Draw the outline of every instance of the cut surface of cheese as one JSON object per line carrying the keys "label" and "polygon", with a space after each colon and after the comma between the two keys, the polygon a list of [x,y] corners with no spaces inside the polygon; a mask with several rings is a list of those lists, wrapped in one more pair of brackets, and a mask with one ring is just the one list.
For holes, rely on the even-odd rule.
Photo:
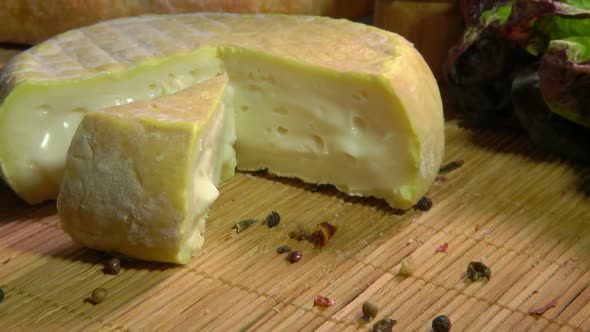
{"label": "cut surface of cheese", "polygon": [[189,14],[166,16],[152,16],[115,20],[64,33],[17,56],[3,69],[0,79],[0,161],[3,177],[20,196],[32,203],[56,198],[62,177],[66,152],[78,123],[86,113],[102,108],[160,96],[176,92],[221,73],[227,73],[229,82],[224,94],[225,107],[234,113],[238,170],[266,169],[275,174],[299,178],[309,182],[333,184],[350,195],[374,196],[385,199],[392,207],[407,209],[423,196],[436,176],[444,150],[444,130],[440,95],[432,73],[418,52],[399,35],[361,24],[327,18],[274,15]]}
{"label": "cut surface of cheese", "polygon": [[216,187],[222,177],[231,177],[236,164],[233,152],[234,131],[232,117],[223,106],[223,97],[227,79],[223,74],[214,78],[176,93],[153,100],[139,101],[124,105],[110,107],[87,114],[78,127],[68,151],[65,172],[57,202],[62,229],[76,241],[94,249],[114,251],[139,259],[186,264],[202,245],[208,209],[219,194]]}

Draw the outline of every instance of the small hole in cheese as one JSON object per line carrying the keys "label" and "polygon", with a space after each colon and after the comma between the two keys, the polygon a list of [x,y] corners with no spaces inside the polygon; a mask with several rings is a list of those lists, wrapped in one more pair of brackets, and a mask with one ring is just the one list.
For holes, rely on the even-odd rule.
{"label": "small hole in cheese", "polygon": [[242,105],[240,108],[241,111],[246,112],[250,109],[249,108],[247,105]]}
{"label": "small hole in cheese", "polygon": [[285,108],[281,106],[277,106],[272,109],[273,113],[281,115],[286,115],[288,114],[288,110]]}
{"label": "small hole in cheese", "polygon": [[316,148],[319,151],[323,151],[324,149],[325,144],[323,139],[319,136],[318,135],[314,135],[312,138]]}
{"label": "small hole in cheese", "polygon": [[248,87],[250,90],[262,92],[263,90],[264,89],[260,86],[255,84],[249,84]]}
{"label": "small hole in cheese", "polygon": [[52,108],[53,107],[47,104],[43,104],[38,106],[37,105],[37,110],[42,112],[45,113],[48,111],[50,111]]}
{"label": "small hole in cheese", "polygon": [[264,80],[265,80],[271,83],[275,83],[276,81],[276,80],[273,74],[268,74],[264,76]]}
{"label": "small hole in cheese", "polygon": [[281,126],[277,127],[277,132],[280,134],[286,134],[288,133],[288,129]]}
{"label": "small hole in cheese", "polygon": [[362,89],[358,91],[358,92],[355,96],[356,100],[360,102],[366,102],[368,99],[368,91],[363,89]]}

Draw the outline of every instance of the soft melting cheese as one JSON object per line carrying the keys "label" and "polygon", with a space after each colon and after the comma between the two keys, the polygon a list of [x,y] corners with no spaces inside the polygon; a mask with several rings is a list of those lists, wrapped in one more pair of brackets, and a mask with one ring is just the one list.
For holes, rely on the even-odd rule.
{"label": "soft melting cheese", "polygon": [[172,16],[150,16],[110,21],[60,35],[25,52],[11,61],[2,71],[0,98],[0,163],[3,177],[20,196],[31,203],[56,198],[62,177],[66,152],[77,125],[85,113],[113,105],[123,104],[173,93],[224,72],[230,79],[225,93],[226,107],[235,114],[236,149],[239,169],[265,169],[280,175],[297,177],[310,182],[331,183],[347,194],[382,197],[393,207],[408,208],[424,194],[434,179],[443,156],[444,140],[442,107],[436,81],[419,53],[399,35],[344,20],[311,17],[268,15],[189,14]]}
{"label": "soft melting cheese", "polygon": [[119,252],[135,258],[186,264],[204,242],[205,219],[210,206],[219,194],[216,187],[222,176],[230,177],[235,166],[232,117],[223,106],[222,99],[227,80],[224,75],[175,93],[152,101],[142,101],[103,109],[87,114],[78,127],[68,151],[65,171],[57,204],[63,230],[78,242],[95,249]]}

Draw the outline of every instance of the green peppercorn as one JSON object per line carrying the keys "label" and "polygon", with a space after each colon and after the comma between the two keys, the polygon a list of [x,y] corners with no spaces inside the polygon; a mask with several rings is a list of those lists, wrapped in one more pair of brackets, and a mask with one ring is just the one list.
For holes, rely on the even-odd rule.
{"label": "green peppercorn", "polygon": [[414,272],[416,269],[416,265],[413,259],[413,258],[408,256],[401,261],[401,266],[399,271],[399,275],[405,277],[411,276]]}
{"label": "green peppercorn", "polygon": [[258,220],[254,219],[246,219],[248,220],[243,220],[236,223],[233,227],[235,230],[236,228],[236,233],[239,233],[253,225],[259,222]]}
{"label": "green peppercorn", "polygon": [[379,309],[378,308],[374,303],[368,301],[363,304],[362,308],[363,318],[366,321],[370,321],[376,317],[378,313]]}
{"label": "green peppercorn", "polygon": [[90,299],[92,303],[97,304],[101,303],[106,300],[108,294],[107,289],[100,287],[95,289],[94,289],[91,295]]}
{"label": "green peppercorn", "polygon": [[277,253],[281,254],[286,253],[291,251],[291,248],[288,246],[281,246],[277,248]]}

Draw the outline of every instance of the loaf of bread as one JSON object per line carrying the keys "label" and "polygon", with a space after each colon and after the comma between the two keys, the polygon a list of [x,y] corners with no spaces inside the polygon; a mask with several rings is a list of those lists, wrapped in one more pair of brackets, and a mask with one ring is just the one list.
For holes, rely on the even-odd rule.
{"label": "loaf of bread", "polygon": [[24,44],[35,44],[61,32],[95,23],[99,21],[122,17],[150,14],[201,12],[262,13],[274,13],[329,16],[343,18],[356,18],[371,14],[373,1],[369,0],[124,0],[26,0],[1,0],[0,5],[0,42],[6,42]]}

